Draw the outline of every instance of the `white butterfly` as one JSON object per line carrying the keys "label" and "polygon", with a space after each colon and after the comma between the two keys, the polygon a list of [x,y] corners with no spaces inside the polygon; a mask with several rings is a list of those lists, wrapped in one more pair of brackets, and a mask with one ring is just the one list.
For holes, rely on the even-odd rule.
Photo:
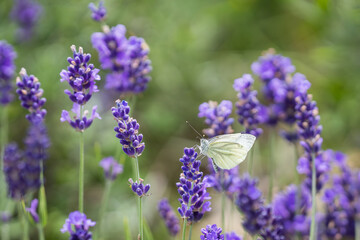
{"label": "white butterfly", "polygon": [[200,141],[200,154],[204,155],[212,159],[216,166],[222,169],[230,169],[236,166],[242,162],[246,159],[247,154],[254,144],[256,137],[250,134],[245,134],[237,133],[235,134],[226,134],[217,136],[212,138],[208,140],[203,138]]}

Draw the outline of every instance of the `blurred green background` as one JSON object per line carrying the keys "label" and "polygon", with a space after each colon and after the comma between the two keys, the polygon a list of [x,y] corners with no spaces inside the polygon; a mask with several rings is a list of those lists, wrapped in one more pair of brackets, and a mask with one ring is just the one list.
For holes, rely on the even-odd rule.
{"label": "blurred green background", "polygon": [[[187,119],[198,130],[205,128],[203,120],[197,118],[198,106],[208,100],[220,101],[224,99],[236,101],[236,94],[232,87],[234,79],[251,72],[250,66],[267,48],[275,48],[277,52],[292,59],[297,71],[306,75],[312,85],[310,90],[318,104],[323,127],[324,147],[344,151],[349,154],[352,164],[359,166],[355,160],[359,158],[360,134],[360,2],[355,0],[330,1],[326,0],[184,0],[180,1],[164,0],[105,0],[108,11],[107,25],[112,26],[123,24],[128,28],[128,34],[143,37],[151,48],[150,57],[153,66],[152,79],[147,90],[137,98],[132,114],[140,124],[146,146],[145,153],[139,158],[141,175],[152,185],[151,196],[145,200],[145,215],[156,239],[169,239],[164,224],[160,222],[156,207],[158,200],[165,196],[169,197],[176,210],[178,197],[175,185],[181,170],[178,160],[182,155],[183,148],[193,146],[197,142],[194,132],[184,123]],[[30,42],[18,43],[15,39],[16,24],[8,17],[14,1],[0,0],[0,38],[13,44],[18,54],[16,61],[17,73],[24,66],[30,74],[36,75],[41,82],[47,102],[45,106],[48,112],[46,120],[52,143],[45,173],[48,200],[49,222],[45,230],[47,239],[67,239],[59,230],[70,212],[77,209],[78,134],[68,125],[59,121],[62,109],[71,110],[71,103],[63,92],[69,86],[60,82],[59,72],[68,65],[66,58],[71,55],[70,45],[82,46],[85,51],[92,54],[92,62],[99,67],[97,54],[91,45],[90,37],[93,32],[101,31],[100,23],[92,21],[87,0],[39,0],[44,8],[43,14],[36,28],[36,33]],[[113,130],[115,124],[110,109],[113,102],[105,98],[106,92],[99,91],[87,106],[98,105],[102,120],[97,120],[86,132],[85,212],[91,219],[96,220],[104,186],[103,174],[97,162],[104,156],[122,156],[120,146]],[[123,220],[127,216],[135,234],[137,227],[135,197],[128,188],[127,179],[132,176],[131,159],[123,159],[125,163],[125,172],[115,183],[106,215],[104,239],[124,239]],[[277,162],[276,189],[282,189],[289,183],[294,181],[294,174],[286,169],[294,165],[293,149],[279,137],[276,143]],[[10,140],[22,143],[28,124],[24,117],[26,113],[17,100],[10,105]],[[193,239],[198,239],[200,228],[210,223],[219,223],[219,195],[212,191],[212,205],[214,210],[195,226]],[[261,177],[260,186],[265,192],[267,183],[265,157],[255,163],[256,175]],[[241,233],[240,214],[231,214],[229,205],[228,229]],[[255,159],[268,149],[267,132],[260,140]],[[20,231],[15,223],[12,227],[15,240]],[[235,131],[242,131],[241,125],[234,123]],[[100,71],[101,77],[105,77],[105,71]],[[36,239],[36,231],[31,239]],[[102,91],[102,80],[99,84]],[[260,86],[258,79],[256,85]]]}

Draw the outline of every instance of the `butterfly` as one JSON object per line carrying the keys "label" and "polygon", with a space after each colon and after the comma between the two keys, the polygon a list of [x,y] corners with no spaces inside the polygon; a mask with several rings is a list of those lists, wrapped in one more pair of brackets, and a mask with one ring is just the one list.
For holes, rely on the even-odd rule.
{"label": "butterfly", "polygon": [[247,154],[254,144],[256,137],[250,134],[234,133],[236,134],[226,134],[217,136],[210,139],[206,139],[204,138],[200,139],[200,146],[198,146],[201,154],[206,156],[212,159],[215,171],[216,171],[216,167],[223,169],[230,169],[236,166],[242,162],[246,159]]}

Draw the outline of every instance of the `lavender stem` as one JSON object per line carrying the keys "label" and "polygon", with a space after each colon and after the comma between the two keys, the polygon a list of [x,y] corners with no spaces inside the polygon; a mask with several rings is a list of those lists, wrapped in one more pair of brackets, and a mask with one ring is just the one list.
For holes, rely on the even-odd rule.
{"label": "lavender stem", "polygon": [[102,233],[103,225],[103,220],[105,212],[107,208],[108,203],[111,190],[112,185],[112,181],[107,179],[106,181],[105,190],[103,194],[102,202],[101,204],[99,218],[100,224],[99,222],[99,227],[97,232],[98,232],[101,237]]}
{"label": "lavender stem", "polygon": [[270,133],[270,139],[269,156],[269,168],[270,176],[269,183],[268,200],[270,202],[272,201],[273,191],[273,181],[274,169],[275,169],[273,165],[275,164],[274,158],[273,156],[274,150],[273,152],[275,138],[274,135],[274,133]]}
{"label": "lavender stem", "polygon": [[45,240],[43,228],[41,224],[39,223],[38,222],[37,226],[39,238],[39,240]]}
{"label": "lavender stem", "polygon": [[29,240],[28,224],[25,213],[23,210],[23,208],[22,204],[24,204],[23,201],[18,203],[18,214],[20,218],[21,223],[23,228],[22,231],[22,240]]}
{"label": "lavender stem", "polygon": [[358,219],[356,219],[355,224],[355,238],[356,240],[360,240],[360,220]]}
{"label": "lavender stem", "polygon": [[[139,220],[139,229],[140,239],[142,240],[143,238],[143,224],[142,207],[142,198],[140,197],[138,198],[138,202]],[[139,167],[138,161],[137,154],[135,154],[134,163],[135,163],[134,168],[135,173],[136,177],[136,179],[138,182],[140,178]]]}
{"label": "lavender stem", "polygon": [[254,150],[254,146],[253,146],[250,152],[250,158],[248,164],[248,172],[250,176],[252,176],[253,166],[253,160]]}
{"label": "lavender stem", "polygon": [[225,202],[226,198],[225,200],[226,195],[225,197],[224,184],[224,170],[222,170],[220,171],[221,177],[221,183],[222,187],[221,185],[222,190],[221,207],[221,219],[222,225],[222,229],[225,233]]}
{"label": "lavender stem", "polygon": [[191,224],[190,227],[189,231],[189,235],[188,240],[191,240],[192,232],[193,224]]}
{"label": "lavender stem", "polygon": [[312,207],[311,220],[310,239],[311,240],[315,240],[316,238],[315,234],[316,226],[316,218],[315,220],[316,214],[316,173],[315,158],[315,154],[312,154]]}
{"label": "lavender stem", "polygon": [[[80,152],[80,156],[79,175],[79,211],[83,213],[84,212],[83,210],[84,192],[84,139],[83,132],[80,132]],[[82,111],[82,106],[81,109]]]}
{"label": "lavender stem", "polygon": [[183,226],[182,239],[182,240],[186,240],[185,239],[186,230],[187,218],[184,218]]}

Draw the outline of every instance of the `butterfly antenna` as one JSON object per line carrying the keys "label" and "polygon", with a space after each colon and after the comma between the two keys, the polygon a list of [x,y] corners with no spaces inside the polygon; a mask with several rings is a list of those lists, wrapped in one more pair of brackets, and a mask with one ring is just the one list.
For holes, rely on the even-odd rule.
{"label": "butterfly antenna", "polygon": [[200,134],[187,120],[186,122],[192,129],[193,130],[202,138],[204,136]]}

